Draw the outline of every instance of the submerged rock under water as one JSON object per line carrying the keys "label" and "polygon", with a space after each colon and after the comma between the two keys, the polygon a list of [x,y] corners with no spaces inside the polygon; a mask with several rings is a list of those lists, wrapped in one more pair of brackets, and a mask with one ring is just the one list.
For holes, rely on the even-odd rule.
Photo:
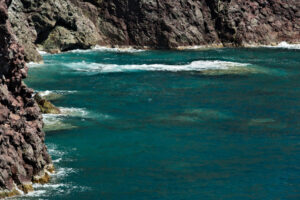
{"label": "submerged rock under water", "polygon": [[195,109],[187,110],[181,113],[176,113],[168,115],[159,116],[157,119],[157,120],[162,121],[168,121],[173,122],[171,121],[178,122],[203,122],[211,120],[222,120],[231,119],[231,116],[226,113],[216,110],[212,109],[200,108],[199,109]]}
{"label": "submerged rock under water", "polygon": [[56,131],[63,130],[68,130],[78,128],[78,127],[69,123],[64,122],[64,117],[60,115],[56,114],[44,114],[43,116],[44,126],[43,130],[46,132]]}
{"label": "submerged rock under water", "polygon": [[40,93],[37,93],[34,97],[34,98],[38,104],[40,109],[42,113],[47,114],[59,114],[61,113],[60,109],[56,107],[49,101],[42,97]]}
{"label": "submerged rock under water", "polygon": [[231,66],[226,69],[209,69],[201,71],[200,73],[204,75],[209,75],[213,76],[220,75],[246,75],[253,74],[264,73],[266,72],[261,69],[257,68],[248,66],[233,66],[235,65]]}
{"label": "submerged rock under water", "polygon": [[[92,51],[71,52],[54,55],[45,55],[45,65],[31,69],[27,84],[41,91],[76,91],[75,95],[68,93],[55,102],[63,114],[47,115],[53,118],[53,123],[60,123],[49,127],[53,129],[60,127],[54,132],[49,132],[47,139],[49,143],[56,144],[58,150],[64,150],[65,156],[49,147],[50,152],[53,157],[59,175],[63,167],[76,171],[58,179],[52,178],[53,182],[37,190],[36,196],[27,199],[115,199],[251,199],[254,195],[258,199],[276,199],[298,194],[298,179],[299,141],[299,127],[297,123],[299,110],[299,50],[257,49],[235,49],[227,48],[202,51],[150,51],[131,53]],[[267,71],[239,76],[229,74],[225,76],[213,76],[199,75],[199,71],[209,68],[221,68],[227,71],[232,62],[236,65],[248,68],[261,67]],[[289,77],[274,73],[280,70],[287,72]],[[63,129],[69,125],[78,126],[74,129]],[[276,124],[286,124],[285,129]],[[87,72],[95,69],[93,75]],[[85,186],[83,191],[77,186]]]}

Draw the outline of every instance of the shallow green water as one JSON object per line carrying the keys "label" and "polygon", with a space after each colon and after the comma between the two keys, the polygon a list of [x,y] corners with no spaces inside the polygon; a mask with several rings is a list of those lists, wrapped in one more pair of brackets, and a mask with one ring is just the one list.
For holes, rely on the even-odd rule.
{"label": "shallow green water", "polygon": [[41,91],[50,90],[46,93],[58,107],[63,107],[64,115],[45,115],[48,147],[58,171],[49,185],[37,186],[37,191],[21,199],[117,199],[206,199],[244,199],[300,199],[300,83],[300,50],[274,49],[262,48],[258,49],[217,49],[198,51],[141,51],[119,52],[101,50],[95,51],[77,51],[55,55],[44,55],[45,65],[31,65],[29,78],[26,83],[35,89]]}

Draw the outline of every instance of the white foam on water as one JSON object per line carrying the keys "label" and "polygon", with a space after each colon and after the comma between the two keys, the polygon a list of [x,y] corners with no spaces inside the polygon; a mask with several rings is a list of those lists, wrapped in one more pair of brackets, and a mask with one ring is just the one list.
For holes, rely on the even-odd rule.
{"label": "white foam on water", "polygon": [[58,118],[62,115],[56,114],[43,114],[43,122],[47,125],[53,125],[57,124],[60,120],[60,118]]}
{"label": "white foam on water", "polygon": [[277,45],[273,46],[267,45],[269,46],[265,46],[263,47],[273,48],[277,48],[292,49],[300,49],[300,44],[290,44],[286,42],[282,42]]}
{"label": "white foam on water", "polygon": [[59,158],[52,161],[54,163],[58,163],[62,161],[62,158]]}
{"label": "white foam on water", "polygon": [[[49,154],[50,154],[53,160],[52,162],[57,164],[55,165],[58,165],[62,160],[67,161],[72,161],[74,160],[68,157],[69,153],[73,153],[77,151],[77,149],[75,148],[59,148],[56,144],[50,143],[52,144],[47,144]],[[58,170],[65,171],[65,169],[63,168],[62,168]]]}
{"label": "white foam on water", "polygon": [[49,144],[47,145],[49,154],[53,157],[57,157],[62,158],[65,154],[66,156],[66,152],[59,150],[58,151],[58,147],[54,144]]}
{"label": "white foam on water", "polygon": [[40,92],[39,91],[40,96],[45,97],[43,96],[47,96],[53,93],[53,91],[47,90],[46,91]]}
{"label": "white foam on water", "polygon": [[84,186],[75,185],[71,183],[50,183],[48,184],[43,184],[45,185],[39,184],[33,184],[35,191],[29,193],[21,196],[17,197],[17,199],[25,199],[29,198],[29,199],[33,198],[42,199],[49,199],[50,196],[54,195],[58,196],[59,195],[63,195],[72,193],[73,191],[80,192],[91,190],[91,188]]}
{"label": "white foam on water", "polygon": [[43,114],[43,121],[45,125],[44,127],[44,131],[53,131],[64,130],[68,130],[72,129],[77,128],[77,127],[71,124],[65,123],[64,120],[65,115],[55,114]]}
{"label": "white foam on water", "polygon": [[69,116],[76,117],[89,118],[95,118],[103,120],[108,119],[113,119],[113,117],[109,115],[100,113],[96,113],[90,112],[82,108],[71,108],[59,107],[60,111],[61,109],[62,114],[59,115],[62,116]]}
{"label": "white foam on water", "polygon": [[52,195],[59,196],[63,196],[67,194],[70,194],[75,191],[78,192],[83,192],[91,189],[90,187],[75,184],[72,182],[66,182],[66,177],[70,176],[70,175],[78,173],[78,170],[71,168],[65,167],[61,167],[58,163],[62,160],[68,160],[68,156],[69,152],[77,150],[74,148],[69,148],[59,147],[57,144],[51,143],[47,145],[48,151],[52,158],[56,158],[56,160],[53,160],[53,163],[57,163],[55,165],[56,168],[55,173],[51,174],[51,181],[46,184],[33,184],[34,191],[27,194],[23,194],[12,199],[16,199],[22,199],[20,200],[29,199],[49,199]]}
{"label": "white foam on water", "polygon": [[68,194],[72,192],[73,191],[85,191],[90,189],[90,188],[83,186],[75,185],[72,183],[62,183],[61,179],[63,179],[73,173],[76,173],[77,171],[71,168],[58,168],[56,172],[50,176],[52,177],[52,178],[50,183],[44,184],[33,184],[34,190],[34,191],[27,194],[24,194],[14,198],[19,199],[36,198],[40,199],[44,198],[48,199],[48,197],[54,194],[59,195],[68,193]]}
{"label": "white foam on water", "polygon": [[66,184],[34,184],[34,186],[33,184],[34,188],[38,189],[43,188],[50,188],[57,189],[57,188],[66,186]]}
{"label": "white foam on water", "polygon": [[96,45],[96,46],[90,49],[78,49],[67,51],[69,52],[78,53],[93,52],[97,51],[102,52],[117,52],[130,53],[134,53],[146,51],[145,49],[138,49],[131,47],[112,47],[102,46]]}
{"label": "white foam on water", "polygon": [[87,117],[89,114],[89,112],[82,108],[72,108],[74,107],[69,108],[63,107],[59,107],[59,108],[61,112],[62,113],[58,115],[61,116],[66,116],[81,117]]}
{"label": "white foam on water", "polygon": [[69,116],[76,117],[85,117],[90,113],[84,109],[80,108],[71,108],[59,107],[59,108],[62,113],[60,114],[43,114],[43,120],[46,125],[54,125],[59,123],[59,122],[64,119],[61,118]]}
{"label": "white foam on water", "polygon": [[83,108],[75,108],[73,107],[69,108],[63,107],[59,107],[61,114],[43,114],[43,121],[45,125],[44,128],[45,132],[49,131],[68,130],[77,128],[76,123],[74,126],[73,123],[65,122],[65,120],[71,117],[74,117],[81,118],[82,121],[85,121],[87,119],[94,119],[100,121],[105,120],[115,119],[111,116],[106,114],[90,112]]}
{"label": "white foam on water", "polygon": [[38,199],[49,199],[52,195],[56,195],[57,196],[69,194],[73,192],[73,191],[80,192],[91,190],[91,188],[83,186],[80,186],[72,184],[44,184],[46,185],[33,184],[35,191],[29,193],[18,197],[15,199],[33,199],[31,198]]}
{"label": "white foam on water", "polygon": [[94,50],[101,51],[116,52],[124,52],[133,53],[147,51],[144,49],[138,49],[131,47],[119,47],[113,48],[104,46],[100,46],[96,45],[93,49]]}
{"label": "white foam on water", "polygon": [[27,62],[27,66],[30,68],[36,68],[42,66],[43,64],[33,62],[29,62],[28,64]]}
{"label": "white foam on water", "polygon": [[79,91],[63,90],[47,90],[45,91],[36,91],[43,97],[48,96],[52,94],[59,94],[63,95],[68,94],[73,94]]}
{"label": "white foam on water", "polygon": [[36,190],[34,191],[29,193],[23,196],[28,197],[39,197],[47,193],[47,190]]}
{"label": "white foam on water", "polygon": [[73,173],[77,173],[77,171],[75,169],[71,168],[60,168],[51,176],[58,178],[62,178],[67,176]]}
{"label": "white foam on water", "polygon": [[40,50],[37,50],[40,55],[44,55],[49,53],[48,52]]}
{"label": "white foam on water", "polygon": [[245,68],[251,64],[243,63],[232,62],[222,61],[196,61],[189,63],[191,64],[178,65],[156,64],[127,65],[108,64],[94,63],[88,63],[84,62],[71,63],[65,64],[65,66],[77,71],[83,72],[100,73],[124,72],[147,71],[168,71],[172,72],[187,71],[195,71],[218,70],[226,70],[231,69],[237,67],[241,67]]}
{"label": "white foam on water", "polygon": [[224,46],[221,44],[213,44],[209,45],[202,45],[186,46],[179,46],[175,49],[180,50],[197,50],[210,49],[217,48],[221,48]]}

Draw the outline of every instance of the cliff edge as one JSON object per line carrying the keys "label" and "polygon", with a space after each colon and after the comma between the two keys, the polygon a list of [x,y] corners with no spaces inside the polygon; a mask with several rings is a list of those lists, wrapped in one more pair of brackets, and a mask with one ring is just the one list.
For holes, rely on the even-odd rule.
{"label": "cliff edge", "polygon": [[27,68],[24,59],[24,50],[16,41],[15,37],[12,33],[10,25],[8,21],[8,15],[7,8],[11,2],[10,0],[0,0],[0,39],[1,43],[0,50],[0,198],[22,194],[33,190],[32,185],[33,182],[43,183],[49,181],[49,176],[48,172],[53,170],[50,157],[47,152],[47,149],[44,143],[45,135],[42,129],[43,123],[39,107],[33,98],[33,90],[29,89],[22,81],[27,75]]}
{"label": "cliff edge", "polygon": [[14,31],[19,41],[26,48],[26,61],[42,62],[42,58],[36,49],[44,50],[52,53],[74,49],[86,49],[94,45],[127,46],[134,46],[140,48],[174,48],[199,45],[212,46],[239,46],[262,45],[275,45],[284,41],[290,43],[300,43],[300,0],[202,0],[114,0],[13,0],[9,10],[9,17]]}

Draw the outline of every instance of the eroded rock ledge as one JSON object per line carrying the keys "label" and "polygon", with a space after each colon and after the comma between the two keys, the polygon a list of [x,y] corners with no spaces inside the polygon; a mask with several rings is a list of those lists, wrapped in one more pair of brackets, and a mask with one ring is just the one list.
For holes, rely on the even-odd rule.
{"label": "eroded rock ledge", "polygon": [[231,46],[266,45],[278,44],[283,41],[291,43],[300,43],[300,0],[294,0],[190,0],[13,0],[9,9],[10,21],[19,40],[26,48],[26,60],[38,62],[42,60],[36,49],[38,47],[49,52],[58,52],[78,48],[85,49],[97,44],[102,45],[111,45],[156,48],[172,48],[198,45]]}
{"label": "eroded rock ledge", "polygon": [[0,198],[17,195],[23,192],[26,193],[33,190],[32,183],[37,182],[43,183],[49,180],[49,174],[53,169],[52,162],[44,142],[45,138],[45,134],[42,129],[43,123],[39,107],[33,98],[33,90],[28,88],[22,81],[27,75],[27,68],[24,59],[24,49],[17,43],[15,38],[11,31],[10,23],[8,21],[8,17],[7,6],[11,4],[11,0],[0,0],[0,39],[1,43],[0,50]]}

